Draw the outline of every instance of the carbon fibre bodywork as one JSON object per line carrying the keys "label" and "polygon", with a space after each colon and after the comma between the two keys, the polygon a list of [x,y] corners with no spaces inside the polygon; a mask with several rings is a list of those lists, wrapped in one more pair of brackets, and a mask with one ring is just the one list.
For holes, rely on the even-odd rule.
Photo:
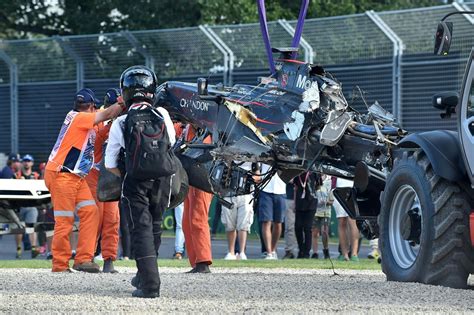
{"label": "carbon fibre bodywork", "polygon": [[[196,137],[188,143],[180,142],[176,147],[176,152],[188,174],[190,184],[206,191],[214,193],[221,197],[258,190],[262,187],[252,181],[252,173],[240,168],[240,162],[261,162],[273,166],[271,176],[275,171],[287,182],[302,172],[308,170],[350,179],[358,173],[353,192],[345,195],[345,207],[354,218],[374,218],[380,210],[379,198],[367,205],[368,194],[378,194],[383,190],[385,178],[393,162],[394,144],[404,137],[405,132],[394,125],[388,114],[376,115],[380,107],[369,108],[369,114],[363,115],[352,109],[343,96],[341,84],[321,68],[293,60],[279,59],[276,64],[276,74],[267,78],[262,78],[259,85],[254,86],[238,84],[232,87],[209,86],[205,95],[199,94],[197,84],[171,81],[160,86],[155,105],[164,107],[168,110],[173,120],[192,125],[198,131]],[[204,145],[201,141],[208,135],[212,135],[212,144]],[[364,186],[359,182],[368,182]]]}

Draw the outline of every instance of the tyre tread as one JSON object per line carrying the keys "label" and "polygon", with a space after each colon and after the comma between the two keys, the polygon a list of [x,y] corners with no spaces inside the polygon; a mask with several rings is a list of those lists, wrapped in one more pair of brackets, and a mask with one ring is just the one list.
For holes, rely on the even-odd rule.
{"label": "tyre tread", "polygon": [[[398,167],[418,167],[424,175],[433,205],[432,224],[433,228],[431,238],[431,252],[427,257],[425,265],[420,273],[410,280],[400,280],[404,281],[415,281],[429,284],[442,285],[457,288],[465,288],[467,284],[467,276],[474,271],[474,250],[472,249],[469,232],[469,212],[472,205],[471,198],[465,190],[457,183],[450,182],[434,173],[430,160],[421,149],[411,153],[403,152],[402,157],[395,166],[394,171]],[[384,257],[382,263],[382,270],[387,275],[387,279],[400,281],[395,273],[389,273],[389,265],[384,264]],[[387,180],[388,184],[393,174],[398,172],[392,171]]]}

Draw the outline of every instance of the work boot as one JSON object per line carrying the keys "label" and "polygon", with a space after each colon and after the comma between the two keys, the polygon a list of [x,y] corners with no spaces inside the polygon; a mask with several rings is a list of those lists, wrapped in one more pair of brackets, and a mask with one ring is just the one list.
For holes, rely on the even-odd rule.
{"label": "work boot", "polygon": [[98,264],[91,262],[84,262],[80,264],[75,264],[73,265],[73,269],[79,271],[90,273],[99,273],[100,271],[100,267]]}
{"label": "work boot", "polygon": [[131,285],[137,289],[140,289],[140,281],[138,276],[134,276],[131,280]]}
{"label": "work boot", "polygon": [[143,298],[156,298],[160,296],[159,292],[157,291],[147,291],[139,289],[137,289],[132,292],[132,296],[134,297]]}
{"label": "work boot", "polygon": [[199,262],[201,263],[197,263],[195,269],[194,267],[194,272],[191,273],[211,273],[210,268],[209,270],[209,265],[205,262]]}
{"label": "work boot", "polygon": [[114,269],[114,267],[112,259],[108,259],[104,261],[103,269],[102,272],[105,273],[118,273],[118,271]]}

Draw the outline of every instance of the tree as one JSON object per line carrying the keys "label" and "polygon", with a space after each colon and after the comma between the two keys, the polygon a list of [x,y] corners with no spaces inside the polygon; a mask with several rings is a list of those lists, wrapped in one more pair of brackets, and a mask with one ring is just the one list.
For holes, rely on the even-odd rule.
{"label": "tree", "polygon": [[[233,24],[257,22],[258,18],[256,0],[241,0],[237,1],[221,0],[189,0],[185,1],[167,0],[137,0],[133,1],[125,0],[9,0],[0,2],[0,38],[6,39],[42,37],[56,35],[73,35],[112,32],[123,30],[137,30],[171,28],[194,26],[201,24]],[[378,11],[435,5],[439,4],[440,0],[341,0],[337,1],[327,0],[311,0],[307,17],[311,18],[359,13],[368,10]],[[296,19],[299,13],[300,1],[296,0],[266,0],[266,6],[268,20],[284,19]]]}
{"label": "tree", "polygon": [[48,36],[60,34],[67,34],[68,32],[65,28],[60,10],[54,10],[50,2],[45,0],[10,0],[8,1],[1,1],[0,6],[0,36],[3,38],[17,38],[34,36],[39,35]]}

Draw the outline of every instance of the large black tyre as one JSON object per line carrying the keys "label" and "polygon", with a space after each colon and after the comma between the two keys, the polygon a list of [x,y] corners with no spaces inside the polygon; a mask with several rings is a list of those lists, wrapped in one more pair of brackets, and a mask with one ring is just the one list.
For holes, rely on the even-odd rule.
{"label": "large black tyre", "polygon": [[456,183],[450,182],[436,175],[428,158],[422,150],[412,152],[404,152],[402,158],[396,161],[393,169],[388,178],[382,197],[382,206],[379,218],[380,232],[379,242],[382,255],[382,269],[389,281],[414,282],[446,286],[456,288],[466,288],[468,275],[474,271],[474,251],[471,245],[469,230],[469,213],[472,205],[472,198]]}

